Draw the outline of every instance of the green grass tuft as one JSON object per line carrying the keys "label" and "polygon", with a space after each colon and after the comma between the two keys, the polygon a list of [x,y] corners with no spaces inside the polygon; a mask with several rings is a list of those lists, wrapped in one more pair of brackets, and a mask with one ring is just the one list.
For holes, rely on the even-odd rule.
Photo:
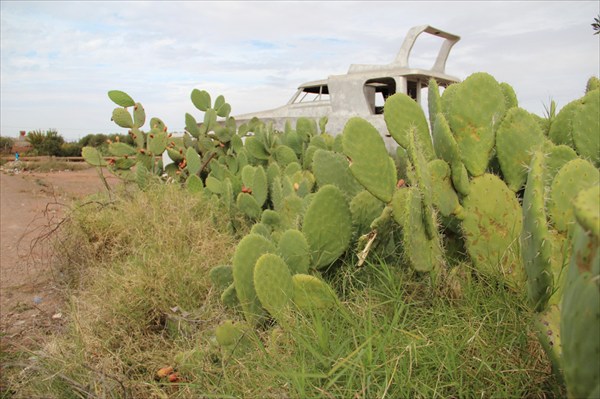
{"label": "green grass tuft", "polygon": [[[220,291],[212,287],[207,274],[213,266],[229,263],[237,242],[249,228],[234,220],[240,231],[231,231],[231,218],[200,195],[195,197],[173,185],[162,185],[143,192],[121,194],[114,202],[89,202],[75,209],[60,241],[61,271],[69,285],[68,331],[51,338],[22,371],[9,377],[10,388],[19,397],[74,397],[215,398],[236,397],[259,398],[337,398],[560,397],[565,393],[551,372],[549,364],[531,328],[532,313],[525,306],[523,297],[491,281],[467,277],[470,270],[456,276],[462,276],[459,299],[454,299],[430,286],[429,280],[400,264],[368,263],[360,269],[350,265],[343,266],[331,282],[342,300],[338,309],[310,315],[293,314],[283,323],[248,332],[237,347],[224,349],[215,344],[214,329],[227,318],[242,322],[244,316],[220,304]],[[172,384],[155,375],[164,366],[173,366],[181,381]]]}

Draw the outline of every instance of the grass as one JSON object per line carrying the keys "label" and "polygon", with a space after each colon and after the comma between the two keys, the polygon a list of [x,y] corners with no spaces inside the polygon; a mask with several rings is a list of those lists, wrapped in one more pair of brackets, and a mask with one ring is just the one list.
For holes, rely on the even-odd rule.
{"label": "grass", "polygon": [[[56,244],[62,260],[56,269],[66,283],[68,330],[49,339],[44,347],[29,356],[28,363],[4,379],[16,397],[78,398],[82,397],[205,398],[434,398],[511,397],[543,398],[564,396],[564,391],[551,372],[549,364],[531,329],[532,314],[524,304],[524,295],[517,295],[491,279],[463,278],[461,299],[453,299],[429,285],[429,280],[392,261],[371,262],[359,269],[348,259],[330,279],[341,298],[341,306],[327,314],[293,315],[284,323],[249,331],[235,349],[224,350],[215,343],[214,330],[224,319],[243,320],[240,314],[221,305],[219,292],[212,287],[206,274],[213,266],[229,262],[238,240],[248,231],[248,224],[224,214],[202,196],[192,196],[173,186],[158,186],[146,192],[122,194],[113,202],[89,201],[75,210]],[[156,372],[164,366],[173,366],[181,379],[177,384],[156,378]],[[468,266],[462,263],[464,277],[472,274]]]}

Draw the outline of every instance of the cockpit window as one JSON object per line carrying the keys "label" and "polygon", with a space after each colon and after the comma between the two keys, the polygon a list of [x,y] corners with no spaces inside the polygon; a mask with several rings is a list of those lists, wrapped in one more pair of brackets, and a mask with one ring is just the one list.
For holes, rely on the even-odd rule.
{"label": "cockpit window", "polygon": [[387,77],[383,78],[371,79],[365,82],[364,87],[364,93],[370,110],[372,114],[383,114],[383,109],[385,101],[388,97],[396,93],[396,81],[392,78]]}
{"label": "cockpit window", "polygon": [[304,87],[295,97],[293,103],[307,103],[321,101],[330,101],[329,93],[327,85],[320,85],[316,86]]}

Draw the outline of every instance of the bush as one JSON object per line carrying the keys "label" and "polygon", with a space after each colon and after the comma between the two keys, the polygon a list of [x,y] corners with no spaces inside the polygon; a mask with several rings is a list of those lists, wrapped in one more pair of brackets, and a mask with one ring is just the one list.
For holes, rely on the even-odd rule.
{"label": "bush", "polygon": [[32,151],[34,155],[61,156],[61,147],[65,142],[63,137],[54,129],[50,129],[44,133],[40,130],[31,131],[27,135],[27,140],[32,146]]}
{"label": "bush", "polygon": [[1,137],[0,135],[0,153],[3,154],[9,154],[13,146],[14,142],[15,141],[11,138],[7,137]]}

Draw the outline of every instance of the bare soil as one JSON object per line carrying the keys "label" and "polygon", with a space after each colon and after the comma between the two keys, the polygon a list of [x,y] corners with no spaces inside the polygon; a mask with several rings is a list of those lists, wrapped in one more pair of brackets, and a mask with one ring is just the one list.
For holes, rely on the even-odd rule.
{"label": "bare soil", "polygon": [[[75,200],[106,189],[94,168],[76,171],[37,172],[23,171],[19,172],[9,168],[5,165],[0,172],[0,343],[2,351],[33,349],[41,338],[60,327],[64,319],[62,313],[66,306],[53,272],[52,263],[52,252],[47,237],[64,217],[69,205]],[[118,184],[117,178],[105,172],[105,176],[110,185]]]}

